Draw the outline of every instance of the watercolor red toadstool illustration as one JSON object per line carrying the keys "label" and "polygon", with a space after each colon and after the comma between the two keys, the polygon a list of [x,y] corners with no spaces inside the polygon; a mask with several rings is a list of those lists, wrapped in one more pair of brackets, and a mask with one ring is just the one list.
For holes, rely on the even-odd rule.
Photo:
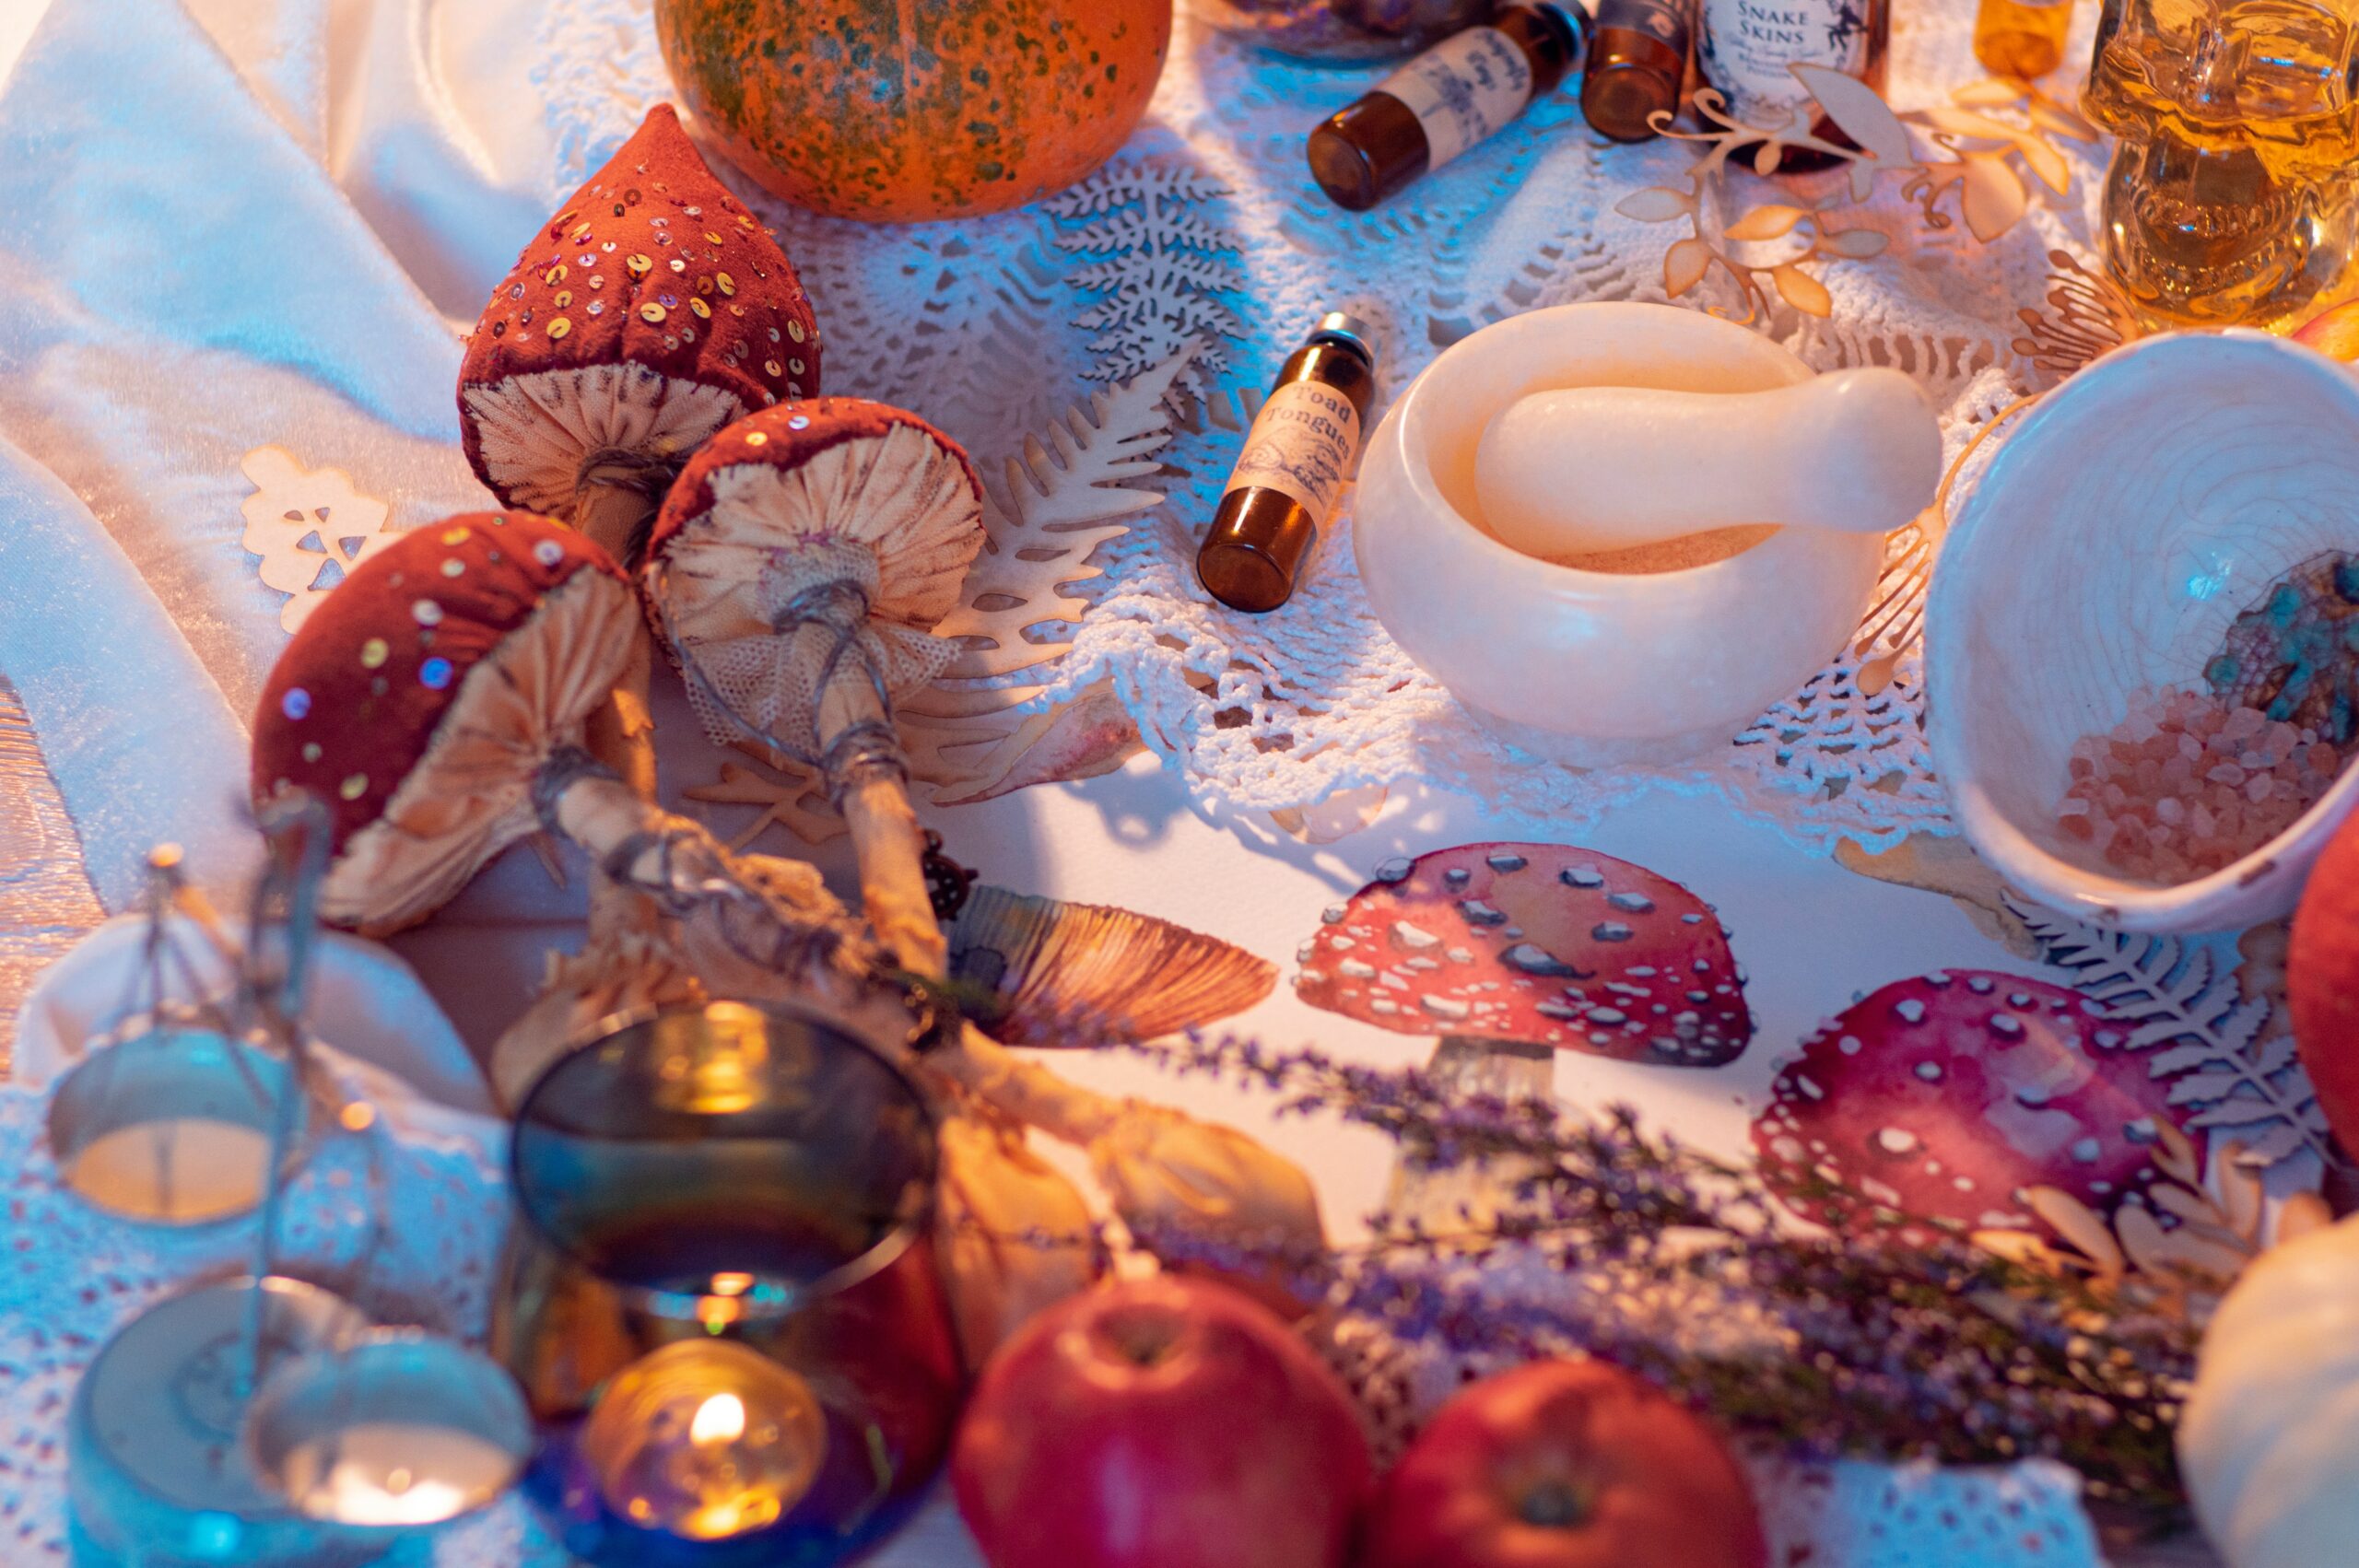
{"label": "watercolor red toadstool illustration", "polygon": [[1675,1066],[1719,1067],[1742,1054],[1754,1031],[1743,978],[1717,915],[1689,890],[1645,868],[1579,848],[1528,843],[1478,843],[1387,862],[1350,901],[1326,910],[1322,929],[1304,946],[1295,989],[1308,1004],[1397,1032],[1442,1036],[1444,1043],[1520,1058],[1525,1086],[1544,1093],[1552,1051],[1559,1049]]}
{"label": "watercolor red toadstool illustration", "polygon": [[1895,982],[1863,998],[1806,1039],[1773,1081],[1773,1103],[1755,1120],[1754,1136],[1763,1177],[1798,1213],[1837,1227],[1861,1220],[1851,1209],[1860,1199],[1901,1216],[1897,1238],[1920,1245],[1936,1234],[2036,1228],[2040,1222],[2023,1196],[2031,1188],[2056,1188],[2105,1214],[2130,1199],[2153,1178],[2152,1153],[2162,1123],[2171,1119],[2168,1083],[2151,1077],[2142,1059],[2118,1050],[2123,1037],[2097,1003],[2075,991],[2017,975],[1957,969]]}

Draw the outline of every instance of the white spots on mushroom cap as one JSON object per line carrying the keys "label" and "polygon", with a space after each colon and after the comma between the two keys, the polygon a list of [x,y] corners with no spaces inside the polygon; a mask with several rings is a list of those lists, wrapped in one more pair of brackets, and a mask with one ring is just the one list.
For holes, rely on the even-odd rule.
{"label": "white spots on mushroom cap", "polygon": [[1996,1013],[1988,1021],[1987,1027],[1993,1033],[2004,1038],[2012,1040],[2023,1038],[2026,1031],[2022,1021],[2010,1013]]}
{"label": "white spots on mushroom cap", "polygon": [[1463,867],[1451,867],[1442,872],[1444,883],[1452,890],[1461,889],[1471,882],[1471,872]]}
{"label": "white spots on mushroom cap", "polygon": [[1940,1082],[1945,1078],[1945,1069],[1942,1063],[1932,1060],[1925,1060],[1917,1064],[1914,1071],[1917,1077],[1927,1082]]}
{"label": "white spots on mushroom cap", "polygon": [[1691,925],[1701,924],[1704,917],[1695,912],[1683,913],[1680,917],[1682,923]]}
{"label": "white spots on mushroom cap", "polygon": [[1502,963],[1525,974],[1553,977],[1578,976],[1579,971],[1537,945],[1530,943],[1518,943],[1503,951],[1499,955]]}
{"label": "white spots on mushroom cap", "polygon": [[1469,964],[1473,962],[1474,955],[1471,950],[1463,947],[1451,947],[1446,950],[1445,956],[1453,964]]}
{"label": "white spots on mushroom cap", "polygon": [[2099,1140],[2092,1135],[2076,1141],[2071,1147],[2071,1156],[2077,1162],[2083,1164],[2095,1164],[2103,1154],[2103,1147]]}
{"label": "white spots on mushroom cap", "polygon": [[1978,975],[1969,978],[1967,988],[1978,994],[1989,994],[1994,990],[1995,983],[1989,976]]}
{"label": "white spots on mushroom cap", "polygon": [[1347,978],[1358,980],[1372,980],[1378,976],[1374,966],[1357,959],[1345,959],[1337,965],[1337,972]]}
{"label": "white spots on mushroom cap", "polygon": [[1371,872],[1371,881],[1380,883],[1398,883],[1407,880],[1414,871],[1414,863],[1411,859],[1395,857],[1382,861]]}
{"label": "white spots on mushroom cap", "polygon": [[1920,1141],[1915,1134],[1901,1129],[1888,1127],[1880,1129],[1872,1135],[1872,1143],[1881,1152],[1893,1156],[1907,1156],[1916,1152],[1920,1146]]}
{"label": "white spots on mushroom cap", "polygon": [[2151,1144],[2159,1141],[2159,1131],[2156,1124],[2151,1117],[2137,1118],[2124,1124],[2123,1131],[2126,1138],[2133,1143]]}
{"label": "white spots on mushroom cap", "polygon": [[1847,1034],[1837,1039],[1837,1048],[1843,1055],[1857,1055],[1864,1048],[1862,1041],[1856,1036]]}
{"label": "white spots on mushroom cap", "polygon": [[1344,905],[1331,905],[1322,910],[1320,917],[1322,923],[1332,925],[1341,924],[1348,919],[1349,913],[1348,907]]}
{"label": "white spots on mushroom cap", "polygon": [[1585,863],[1566,868],[1559,873],[1559,880],[1567,885],[1578,888],[1591,889],[1603,886],[1605,878],[1594,865]]}
{"label": "white spots on mushroom cap", "polygon": [[1507,919],[1505,913],[1484,900],[1469,898],[1460,901],[1458,907],[1462,918],[1471,925],[1486,926],[1503,925]]}
{"label": "white spots on mushroom cap", "polygon": [[1641,894],[1631,892],[1616,892],[1608,895],[1606,900],[1609,906],[1623,911],[1640,914],[1652,912],[1655,907],[1653,901]]}
{"label": "white spots on mushroom cap", "polygon": [[1495,851],[1485,857],[1485,864],[1497,872],[1512,872],[1525,869],[1529,862],[1523,856],[1508,851]]}
{"label": "white spots on mushroom cap", "polygon": [[1440,996],[1427,995],[1420,999],[1419,1005],[1428,1012],[1446,1021],[1463,1021],[1471,1016],[1473,1009],[1468,1002]]}
{"label": "white spots on mushroom cap", "polygon": [[1408,951],[1420,951],[1441,946],[1441,939],[1405,920],[1397,920],[1391,926],[1391,937],[1395,945]]}
{"label": "white spots on mushroom cap", "polygon": [[1592,929],[1590,935],[1594,941],[1612,942],[1632,940],[1636,933],[1633,928],[1621,922],[1606,921],[1599,924]]}
{"label": "white spots on mushroom cap", "polygon": [[1380,1016],[1389,1016],[1396,1014],[1401,1011],[1398,1005],[1389,999],[1379,997],[1370,999],[1368,1005],[1370,1012]]}
{"label": "white spots on mushroom cap", "polygon": [[1399,972],[1388,970],[1379,977],[1379,983],[1386,988],[1396,990],[1406,991],[1414,989],[1407,978]]}
{"label": "white spots on mushroom cap", "polygon": [[1922,1022],[1926,1015],[1926,1007],[1921,1000],[1912,998],[1906,998],[1895,1004],[1895,1012],[1903,1022],[1913,1025]]}
{"label": "white spots on mushroom cap", "polygon": [[1418,972],[1438,970],[1441,966],[1439,961],[1427,956],[1416,956],[1405,960],[1401,967]]}

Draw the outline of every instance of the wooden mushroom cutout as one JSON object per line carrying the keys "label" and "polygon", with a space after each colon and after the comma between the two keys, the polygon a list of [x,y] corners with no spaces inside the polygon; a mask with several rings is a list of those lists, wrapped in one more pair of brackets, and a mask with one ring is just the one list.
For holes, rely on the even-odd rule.
{"label": "wooden mushroom cutout", "polygon": [[1210,1024],[1261,1003],[1275,986],[1276,967],[1257,954],[1209,935],[1128,909],[1051,899],[984,884],[974,889],[947,932],[949,973],[968,998],[968,1014],[993,1038],[1016,1045],[1069,1043],[1076,1026],[1144,1041]]}
{"label": "wooden mushroom cutout", "polygon": [[651,603],[686,675],[692,699],[717,742],[748,740],[820,772],[851,831],[870,925],[904,966],[929,978],[944,974],[945,942],[922,874],[922,847],[893,704],[930,683],[954,649],[931,631],[957,603],[965,571],[984,543],[981,489],[963,451],[914,415],[865,400],[823,399],[757,411],[726,429],[687,464],[665,501],[650,539],[644,572]]}
{"label": "wooden mushroom cutout", "polygon": [[[1754,1032],[1743,979],[1717,916],[1687,889],[1645,868],[1579,848],[1527,843],[1478,843],[1385,862],[1357,895],[1323,913],[1321,930],[1301,949],[1297,994],[1310,1005],[1396,1032],[1439,1036],[1432,1071],[1455,1090],[1508,1098],[1550,1096],[1556,1049],[1675,1066],[1718,1067],[1741,1054]],[[1475,1170],[1404,1181],[1404,1199],[1436,1212],[1483,1200],[1484,1174]]]}

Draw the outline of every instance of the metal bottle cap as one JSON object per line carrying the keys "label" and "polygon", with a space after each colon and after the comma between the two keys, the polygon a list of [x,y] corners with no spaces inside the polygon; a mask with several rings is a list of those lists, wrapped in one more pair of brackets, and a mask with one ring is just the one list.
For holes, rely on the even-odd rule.
{"label": "metal bottle cap", "polygon": [[1369,323],[1348,312],[1332,311],[1321,316],[1306,341],[1310,343],[1324,342],[1336,343],[1355,351],[1372,367],[1375,361],[1373,327]]}

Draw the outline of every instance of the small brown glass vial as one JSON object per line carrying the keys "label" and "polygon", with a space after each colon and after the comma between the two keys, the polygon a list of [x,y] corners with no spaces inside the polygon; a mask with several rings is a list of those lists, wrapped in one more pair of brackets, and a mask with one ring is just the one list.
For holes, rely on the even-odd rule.
{"label": "small brown glass vial", "polygon": [[1401,67],[1368,93],[1313,129],[1307,145],[1308,158],[1314,179],[1337,205],[1353,212],[1367,210],[1485,139],[1523,112],[1532,101],[1555,88],[1581,59],[1587,41],[1588,14],[1573,5],[1521,4],[1505,6],[1486,24],[1461,31]]}
{"label": "small brown glass vial", "polygon": [[1198,579],[1216,601],[1238,610],[1261,614],[1276,609],[1288,600],[1358,452],[1374,389],[1374,358],[1367,325],[1347,313],[1334,312],[1322,316],[1304,344],[1286,359],[1249,433],[1197,558]]}
{"label": "small brown glass vial", "polygon": [[1653,116],[1677,114],[1687,65],[1692,34],[1692,0],[1599,0],[1579,106],[1588,123],[1602,135],[1623,143],[1643,142],[1658,135]]}

